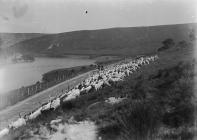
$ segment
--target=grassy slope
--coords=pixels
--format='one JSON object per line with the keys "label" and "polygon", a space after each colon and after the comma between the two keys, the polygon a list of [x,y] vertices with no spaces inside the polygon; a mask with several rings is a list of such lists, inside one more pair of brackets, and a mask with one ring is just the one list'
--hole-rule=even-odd
{"label": "grassy slope", "polygon": [[[193,45],[191,44],[185,48],[177,50],[175,49],[168,50],[159,54],[160,59],[156,62],[146,66],[143,66],[139,71],[127,78],[122,82],[115,83],[110,87],[105,87],[98,91],[93,91],[74,100],[66,103],[62,105],[59,109],[54,112],[46,112],[41,116],[35,120],[29,123],[25,126],[11,133],[8,137],[9,139],[18,138],[25,136],[29,137],[29,131],[32,130],[37,134],[39,134],[39,131],[42,125],[47,125],[50,129],[49,124],[50,120],[54,119],[60,116],[66,121],[69,117],[73,116],[79,121],[88,118],[96,122],[99,128],[99,133],[103,138],[105,140],[119,140],[121,139],[126,140],[129,138],[125,137],[119,137],[123,135],[127,137],[125,131],[130,131],[133,135],[133,139],[137,139],[136,136],[142,136],[147,134],[146,130],[152,130],[160,128],[166,128],[170,127],[174,128],[175,127],[170,125],[165,126],[162,122],[162,112],[160,115],[160,109],[165,111],[165,107],[168,103],[168,101],[174,101],[173,98],[169,98],[166,103],[166,99],[165,94],[164,95],[165,98],[160,98],[155,101],[155,95],[160,94],[164,91],[158,88],[158,92],[153,90],[151,85],[157,85],[158,81],[153,78],[148,79],[153,76],[158,76],[158,71],[160,70],[169,71],[171,76],[166,77],[157,79],[165,82],[172,76],[176,75],[176,67],[181,61],[187,63],[192,61],[194,57],[193,52]],[[128,100],[116,105],[112,106],[103,102],[107,97],[116,96],[125,96],[128,95]],[[124,120],[123,116],[127,116],[129,112],[135,121]],[[120,122],[122,120],[129,124],[130,129],[124,128]],[[176,93],[174,89],[168,83],[165,90],[172,89],[173,92]],[[179,127],[185,126],[190,124],[192,120],[183,124]],[[154,104],[157,101],[159,103],[163,102],[164,105]],[[188,140],[191,136],[191,134],[188,134]],[[176,83],[177,79],[172,78]],[[161,107],[158,112],[157,107]],[[137,120],[135,120],[135,115],[137,115]],[[192,116],[191,112],[188,116]],[[185,102],[190,104],[190,99],[189,102]],[[172,68],[172,71],[169,70]],[[175,73],[172,72],[175,70]],[[156,116],[159,114],[160,116]],[[176,136],[174,136],[176,140]]]}
{"label": "grassy slope", "polygon": [[[175,41],[188,40],[188,35],[191,30],[196,28],[196,24],[179,24],[177,25],[164,25],[160,26],[140,27],[116,28],[97,30],[90,30],[78,31],[56,34],[50,35],[46,35],[41,37],[28,40],[18,43],[12,46],[12,50],[21,52],[26,53],[41,54],[55,56],[59,56],[67,54],[95,55],[130,55],[135,56],[141,54],[147,54],[155,52],[161,45],[162,41],[167,38],[171,38],[175,40]],[[53,44],[58,44],[58,46],[54,46],[52,49],[48,49],[48,47]]]}
{"label": "grassy slope", "polygon": [[0,33],[0,35],[1,45],[0,45],[2,48],[6,48],[11,46],[17,43],[25,40],[34,38],[42,36],[44,34],[36,33]]}

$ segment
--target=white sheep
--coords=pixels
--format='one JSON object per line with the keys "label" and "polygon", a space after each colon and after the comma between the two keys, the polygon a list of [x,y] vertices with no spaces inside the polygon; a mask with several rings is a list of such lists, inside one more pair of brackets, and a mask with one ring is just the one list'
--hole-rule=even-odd
{"label": "white sheep", "polygon": [[8,128],[4,128],[4,129],[0,131],[0,139],[9,133],[9,129]]}
{"label": "white sheep", "polygon": [[91,90],[92,86],[89,86],[85,88],[85,91],[88,92]]}
{"label": "white sheep", "polygon": [[106,100],[105,101],[105,102],[113,105],[114,104],[119,103],[123,100],[127,98],[118,98],[114,97],[110,97]]}
{"label": "white sheep", "polygon": [[42,107],[41,107],[34,112],[29,115],[28,119],[31,120],[37,118],[41,113]]}
{"label": "white sheep", "polygon": [[63,102],[66,101],[73,99],[74,99],[78,96],[80,95],[80,90],[78,89],[73,89],[70,93],[65,99]]}
{"label": "white sheep", "polygon": [[52,120],[50,123],[50,125],[53,125],[61,122],[63,120],[61,119],[55,119],[57,120]]}
{"label": "white sheep", "polygon": [[46,105],[42,106],[42,111],[44,111],[49,110],[51,106],[51,102],[48,102]]}
{"label": "white sheep", "polygon": [[57,98],[51,102],[51,108],[54,109],[55,109],[60,106],[60,98]]}
{"label": "white sheep", "polygon": [[104,82],[103,81],[99,81],[98,83],[94,85],[95,89],[97,90],[101,88]]}
{"label": "white sheep", "polygon": [[14,129],[18,128],[24,125],[26,125],[26,120],[24,118],[20,118],[14,122],[12,122],[9,126],[9,128]]}

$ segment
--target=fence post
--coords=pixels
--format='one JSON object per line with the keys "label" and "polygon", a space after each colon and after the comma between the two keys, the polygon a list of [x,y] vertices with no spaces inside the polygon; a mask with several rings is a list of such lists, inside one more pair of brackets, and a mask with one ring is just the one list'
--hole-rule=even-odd
{"label": "fence post", "polygon": [[29,87],[27,87],[27,95],[29,95],[29,91],[30,93],[29,88]]}

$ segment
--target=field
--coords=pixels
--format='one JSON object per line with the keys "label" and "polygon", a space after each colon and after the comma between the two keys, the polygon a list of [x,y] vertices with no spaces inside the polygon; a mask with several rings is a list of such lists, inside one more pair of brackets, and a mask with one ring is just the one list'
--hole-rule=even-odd
{"label": "field", "polygon": [[[29,122],[24,126],[11,132],[5,139],[32,139],[37,136],[41,139],[45,137],[47,132],[56,133],[56,131],[50,125],[51,120],[61,118],[64,122],[68,122],[69,118],[73,118],[77,121],[91,120],[97,125],[97,135],[104,140],[157,140],[182,139],[186,140],[195,139],[196,135],[196,127],[194,123],[196,120],[195,116],[196,115],[196,98],[194,88],[196,75],[196,71],[195,67],[196,63],[194,56],[195,56],[195,41],[189,41],[184,45],[180,45],[179,40],[171,47],[158,53],[159,59],[153,63],[144,66],[123,81],[110,83],[111,87],[106,85],[98,91],[94,90],[79,96],[78,98],[63,103],[57,110],[44,112],[43,114],[34,120]],[[105,100],[110,97],[117,97],[126,98],[123,101],[113,105],[105,102]],[[43,132],[43,127],[46,130]]]}

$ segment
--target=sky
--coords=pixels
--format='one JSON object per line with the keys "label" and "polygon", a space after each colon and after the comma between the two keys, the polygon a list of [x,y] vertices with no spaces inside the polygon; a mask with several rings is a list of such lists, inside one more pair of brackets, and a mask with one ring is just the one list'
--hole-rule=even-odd
{"label": "sky", "polygon": [[152,26],[157,25],[173,24],[186,23],[197,22],[197,0],[0,0],[0,32],[6,32],[29,33],[56,33],[72,31],[79,30],[88,30],[118,27]]}

